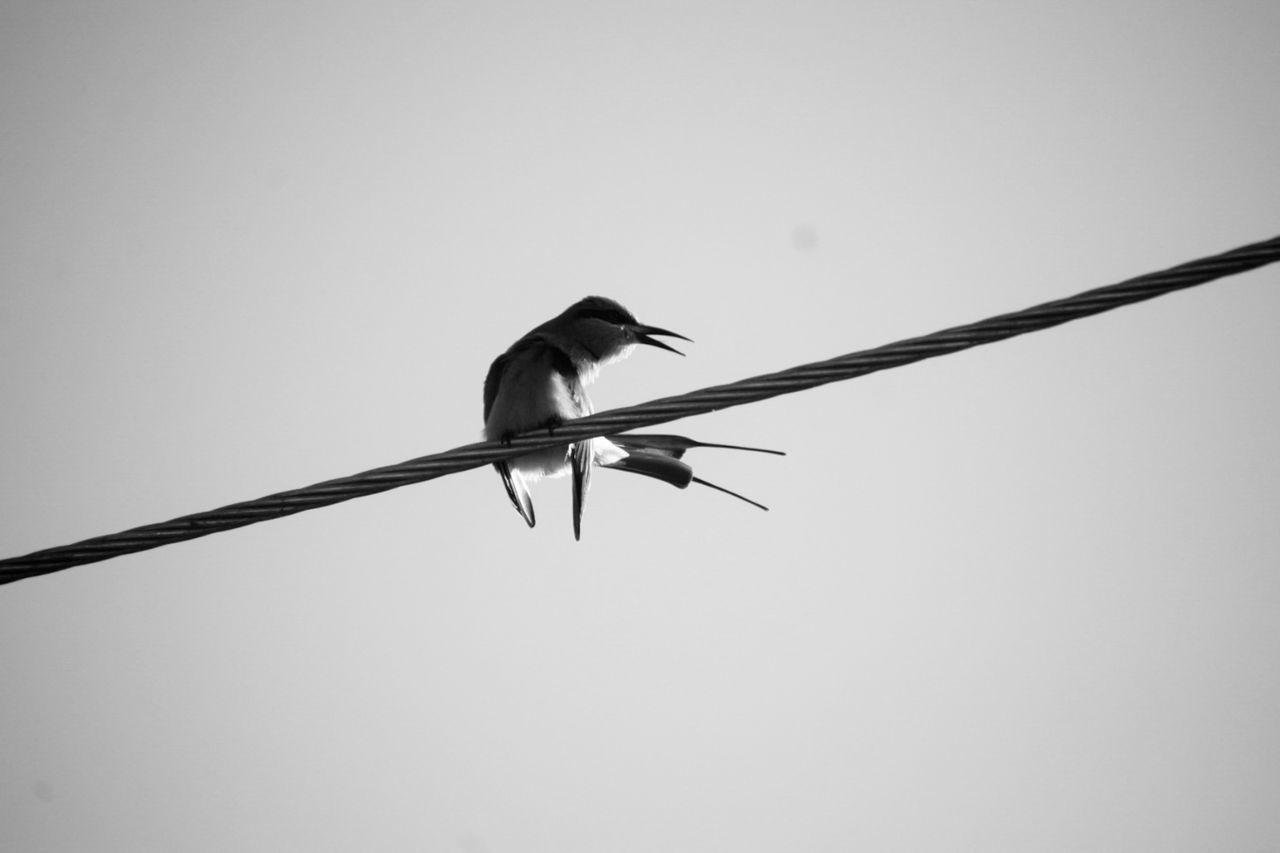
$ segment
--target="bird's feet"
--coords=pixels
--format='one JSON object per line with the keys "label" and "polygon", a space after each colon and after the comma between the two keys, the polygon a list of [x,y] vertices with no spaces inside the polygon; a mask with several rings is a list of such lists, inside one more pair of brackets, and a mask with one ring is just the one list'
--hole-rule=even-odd
{"label": "bird's feet", "polygon": [[[554,435],[554,431],[564,424],[565,420],[559,416],[551,416],[542,423],[539,428],[544,428],[549,438]],[[512,430],[501,433],[497,440],[505,446],[511,446],[514,440],[523,430],[518,431]]]}

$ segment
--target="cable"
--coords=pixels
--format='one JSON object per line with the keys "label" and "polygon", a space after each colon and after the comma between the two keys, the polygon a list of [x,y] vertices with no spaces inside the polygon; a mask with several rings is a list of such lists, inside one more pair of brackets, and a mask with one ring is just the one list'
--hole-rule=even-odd
{"label": "cable", "polygon": [[814,363],[600,413],[565,424],[550,435],[544,432],[519,435],[509,444],[481,442],[293,490],[0,561],[0,583],[6,583],[285,516],[474,468],[533,450],[668,422],[840,381],[1036,331],[1280,261],[1280,236],[1219,254],[1018,311]]}

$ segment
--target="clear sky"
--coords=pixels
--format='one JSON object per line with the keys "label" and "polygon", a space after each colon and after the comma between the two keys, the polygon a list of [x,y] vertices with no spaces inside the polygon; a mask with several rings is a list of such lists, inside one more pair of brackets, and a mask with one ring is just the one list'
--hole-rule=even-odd
{"label": "clear sky", "polygon": [[[575,544],[565,479],[537,487],[538,528],[524,526],[489,469],[0,588],[0,849],[7,851],[507,851],[1262,850],[1280,848],[1280,334],[1280,269],[1270,268],[1016,340],[670,426],[694,438],[785,448],[785,459],[708,451],[689,457],[701,475],[770,504],[767,515],[716,493],[600,471]],[[615,297],[648,322],[695,338],[684,359],[650,348],[605,371],[593,394],[602,409],[746,377],[1023,307],[1280,234],[1280,3],[1258,2],[182,3],[0,2],[0,548],[9,556],[363,470],[477,440],[485,369],[516,337],[590,292]]]}

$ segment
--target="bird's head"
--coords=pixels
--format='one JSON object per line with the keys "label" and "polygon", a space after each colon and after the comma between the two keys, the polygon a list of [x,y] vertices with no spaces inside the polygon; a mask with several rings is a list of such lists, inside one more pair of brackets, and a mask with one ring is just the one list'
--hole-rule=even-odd
{"label": "bird's head", "polygon": [[539,331],[556,337],[569,344],[597,366],[624,356],[637,344],[649,345],[682,355],[680,351],[652,336],[659,335],[690,341],[687,337],[664,329],[639,323],[634,315],[614,300],[598,296],[589,296],[572,305],[561,314],[542,326]]}

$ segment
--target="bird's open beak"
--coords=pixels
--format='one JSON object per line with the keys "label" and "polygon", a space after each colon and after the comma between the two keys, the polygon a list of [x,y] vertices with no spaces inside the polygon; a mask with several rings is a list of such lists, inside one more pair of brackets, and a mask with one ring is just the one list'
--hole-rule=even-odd
{"label": "bird's open beak", "polygon": [[657,347],[683,356],[683,353],[664,342],[654,339],[651,335],[659,335],[672,337],[691,342],[692,340],[680,334],[656,327],[636,324],[630,328],[635,333],[637,342],[643,344]]}

